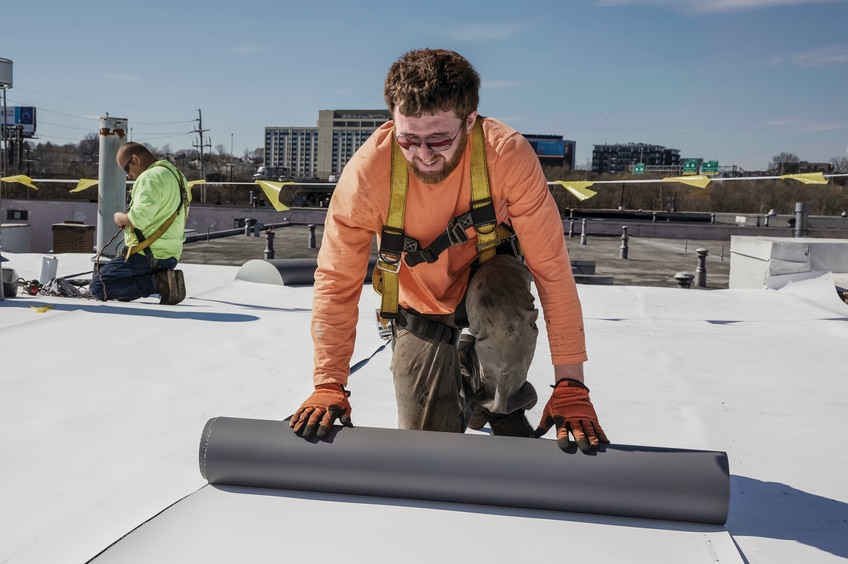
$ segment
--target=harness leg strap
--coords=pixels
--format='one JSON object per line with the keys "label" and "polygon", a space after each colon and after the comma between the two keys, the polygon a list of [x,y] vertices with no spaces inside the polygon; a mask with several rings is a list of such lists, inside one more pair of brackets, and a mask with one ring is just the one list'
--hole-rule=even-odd
{"label": "harness leg strap", "polygon": [[400,308],[398,311],[398,316],[395,322],[396,325],[404,328],[410,332],[423,339],[438,342],[448,343],[456,346],[459,341],[461,333],[461,329],[444,324],[424,317],[406,309]]}

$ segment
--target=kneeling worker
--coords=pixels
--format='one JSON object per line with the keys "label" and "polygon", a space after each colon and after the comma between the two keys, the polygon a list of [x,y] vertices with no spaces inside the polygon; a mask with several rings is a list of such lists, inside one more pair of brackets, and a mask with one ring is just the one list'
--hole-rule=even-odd
{"label": "kneeling worker", "polygon": [[128,301],[158,293],[161,304],[174,305],[185,299],[185,285],[182,271],[175,269],[181,255],[185,238],[184,232],[189,206],[190,197],[185,176],[168,160],[159,160],[143,145],[129,141],[118,149],[117,163],[134,182],[131,191],[131,199],[127,211],[114,213],[115,224],[124,228],[125,253],[96,269],[89,288],[91,295],[98,300],[115,300]]}

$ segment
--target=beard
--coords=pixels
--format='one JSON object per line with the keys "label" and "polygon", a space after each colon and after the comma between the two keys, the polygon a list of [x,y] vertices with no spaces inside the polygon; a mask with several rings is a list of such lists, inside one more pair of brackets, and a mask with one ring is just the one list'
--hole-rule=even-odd
{"label": "beard", "polygon": [[467,141],[468,135],[464,127],[455,141],[453,145],[456,149],[450,160],[446,160],[442,153],[434,153],[435,159],[443,161],[442,169],[437,171],[423,171],[418,167],[424,164],[417,153],[410,164],[410,168],[416,179],[425,184],[438,184],[447,178],[458,166],[462,158]]}

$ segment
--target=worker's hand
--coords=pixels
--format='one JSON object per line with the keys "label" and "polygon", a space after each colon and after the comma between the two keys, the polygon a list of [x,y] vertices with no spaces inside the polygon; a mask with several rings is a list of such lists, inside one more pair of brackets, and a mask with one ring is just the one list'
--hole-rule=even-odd
{"label": "worker's hand", "polygon": [[315,435],[319,439],[323,439],[331,429],[334,422],[338,417],[341,424],[348,427],[353,427],[351,420],[351,406],[348,400],[349,393],[341,384],[322,384],[317,386],[312,394],[291,417],[290,426],[297,435],[307,439]]}
{"label": "worker's hand", "polygon": [[115,224],[119,227],[129,227],[134,228],[134,226],[130,220],[127,213],[118,211],[113,214],[113,219]]}
{"label": "worker's hand", "polygon": [[551,397],[546,405],[540,422],[535,432],[535,437],[541,437],[555,424],[557,431],[557,444],[564,451],[570,447],[569,432],[571,433],[580,450],[586,453],[601,443],[610,443],[598,421],[597,415],[589,397],[589,390],[581,381],[570,379],[562,379],[555,385]]}

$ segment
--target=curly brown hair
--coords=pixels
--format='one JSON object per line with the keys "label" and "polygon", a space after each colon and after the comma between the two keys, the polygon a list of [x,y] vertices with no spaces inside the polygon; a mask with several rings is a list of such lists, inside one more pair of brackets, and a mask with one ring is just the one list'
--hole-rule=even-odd
{"label": "curly brown hair", "polygon": [[410,51],[401,56],[389,69],[384,86],[384,95],[389,111],[393,112],[397,108],[402,115],[419,118],[422,114],[453,110],[460,117],[466,116],[477,109],[479,102],[480,77],[474,68],[464,57],[453,51],[438,49],[423,49]]}

